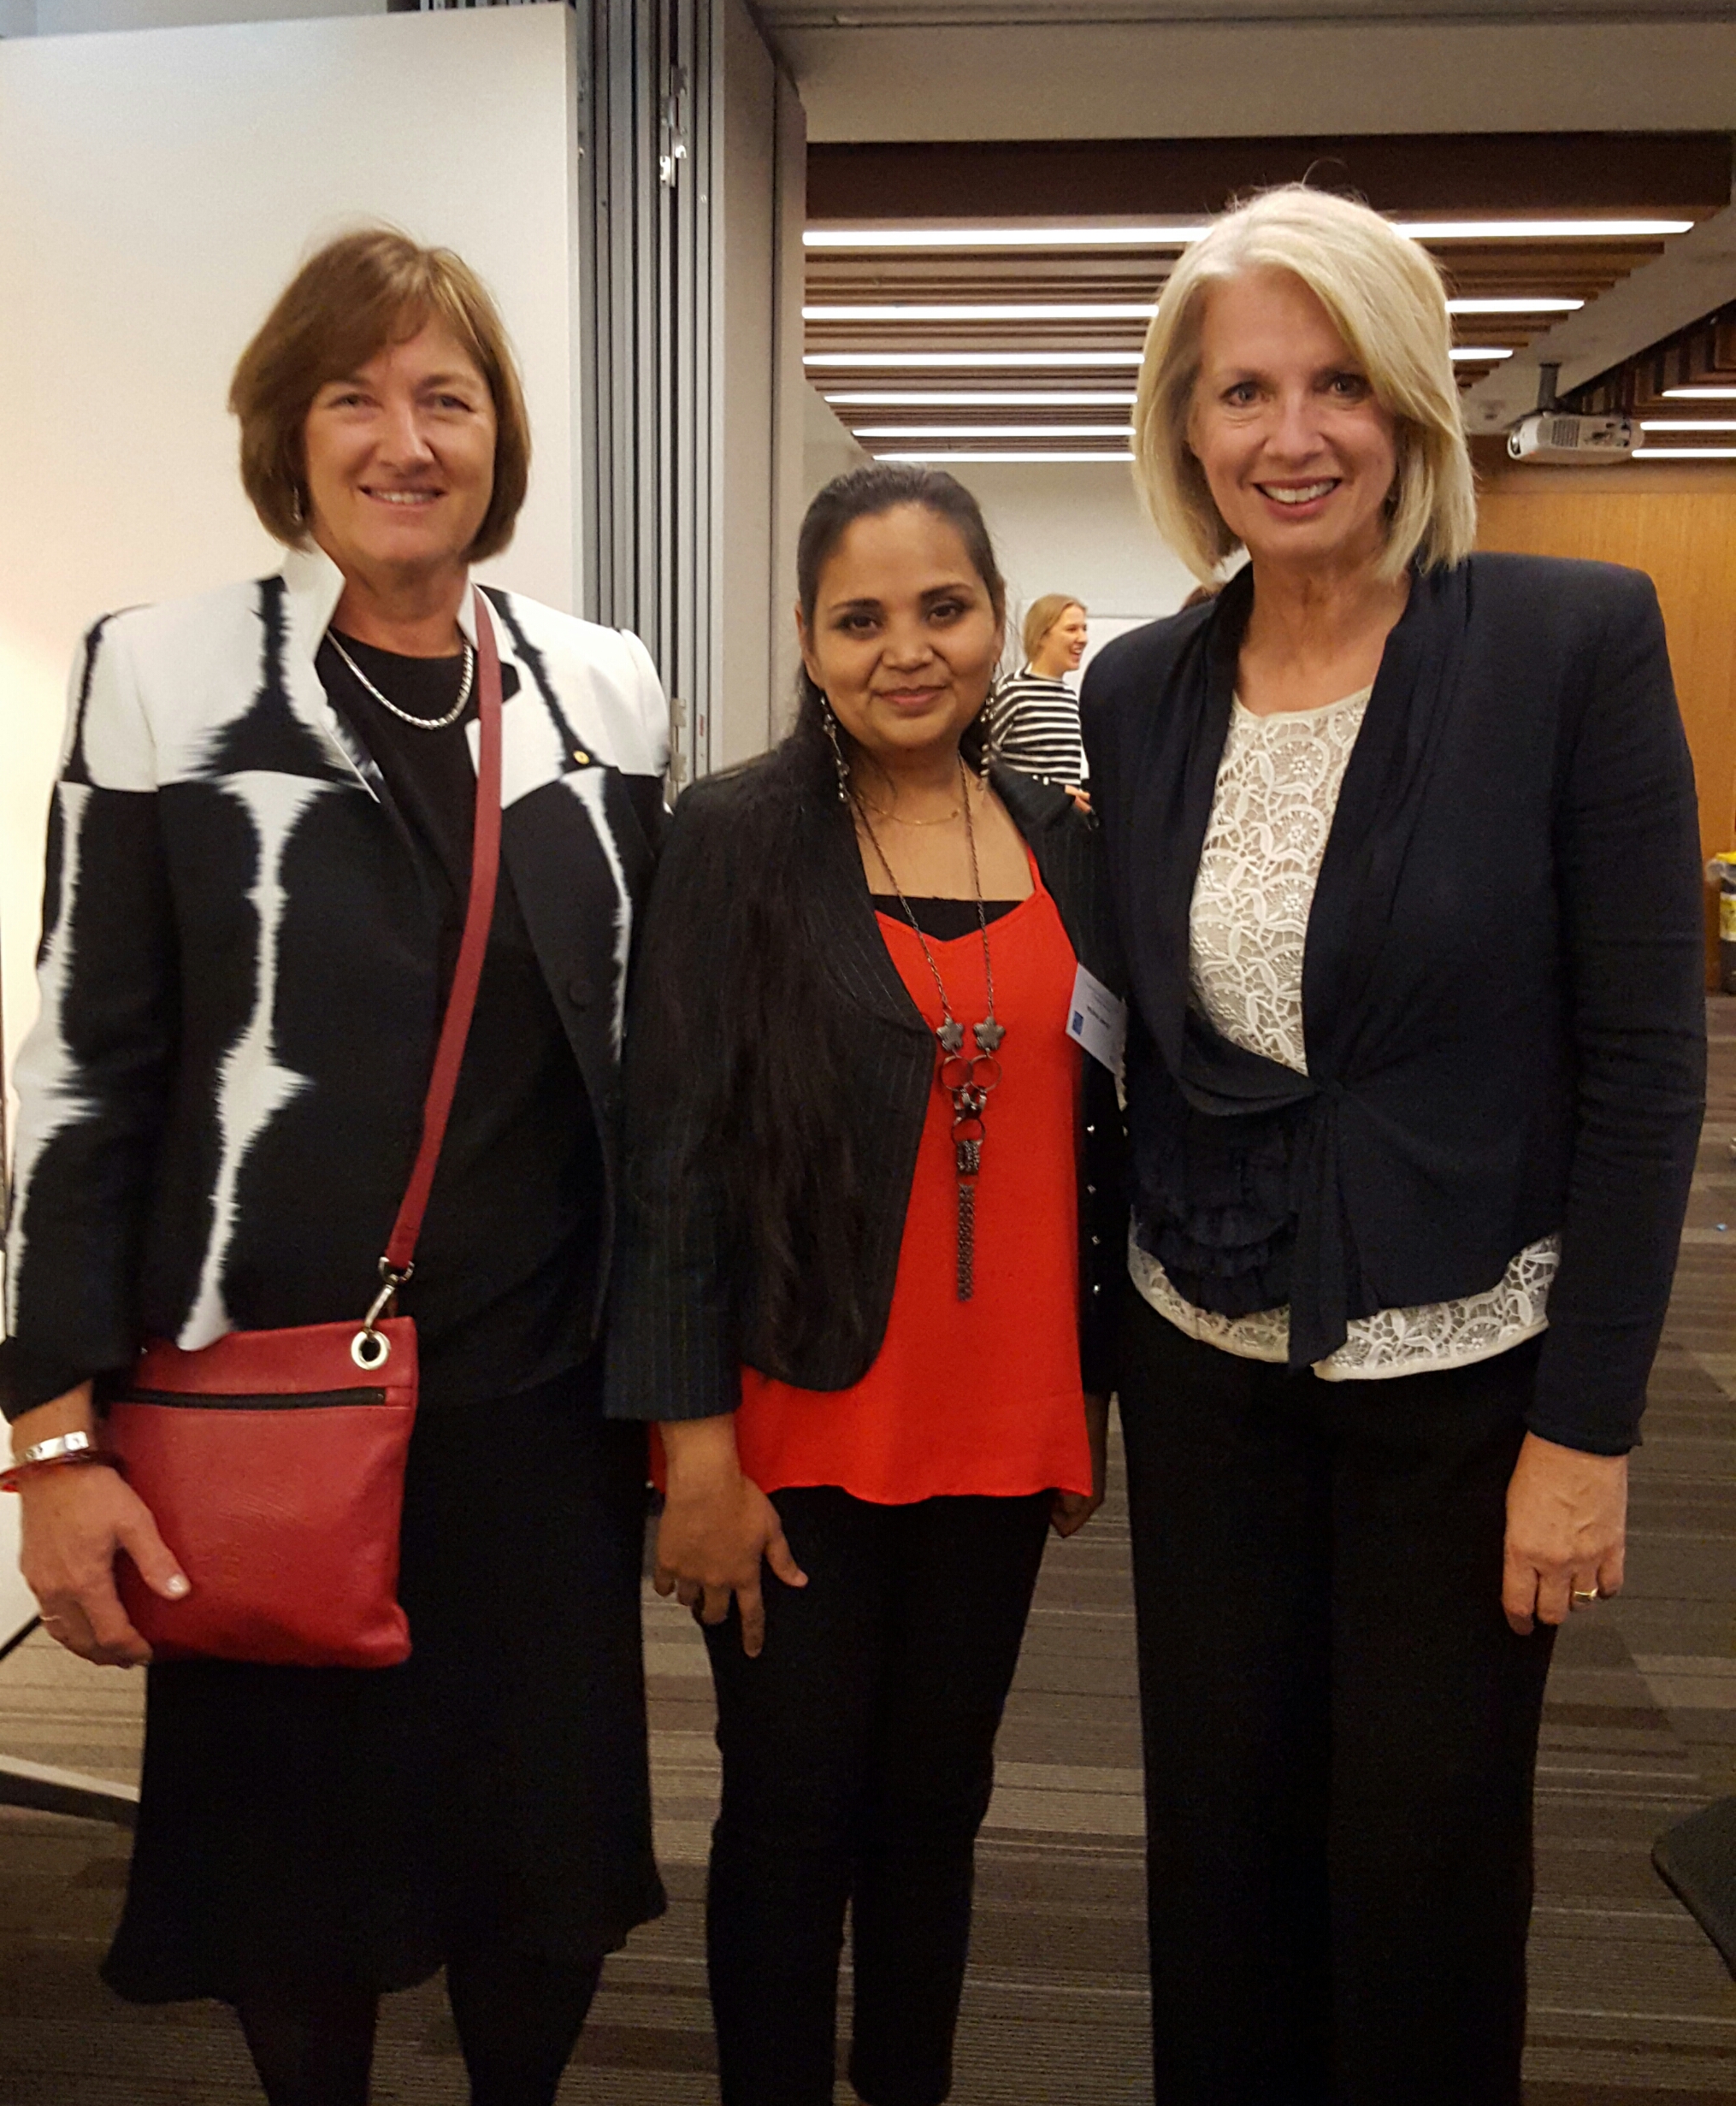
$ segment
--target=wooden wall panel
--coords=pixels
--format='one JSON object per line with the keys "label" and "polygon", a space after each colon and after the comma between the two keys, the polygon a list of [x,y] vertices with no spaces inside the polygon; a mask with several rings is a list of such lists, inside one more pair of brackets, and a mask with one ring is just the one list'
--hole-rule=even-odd
{"label": "wooden wall panel", "polygon": [[[1695,469],[1633,465],[1608,470],[1518,470],[1486,478],[1482,496],[1480,545],[1488,549],[1607,560],[1646,571],[1656,585],[1668,631],[1673,669],[1696,772],[1704,854],[1736,847],[1736,475],[1711,465]],[[1709,947],[1713,943],[1709,894]]]}

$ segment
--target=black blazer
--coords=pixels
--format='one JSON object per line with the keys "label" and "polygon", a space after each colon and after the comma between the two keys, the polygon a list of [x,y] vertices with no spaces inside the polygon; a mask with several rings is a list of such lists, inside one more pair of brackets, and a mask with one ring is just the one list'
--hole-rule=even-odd
{"label": "black blazer", "polygon": [[[806,899],[812,942],[830,969],[811,993],[844,1021],[850,1068],[836,1077],[838,1107],[851,1126],[853,1159],[873,1182],[865,1195],[860,1322],[840,1318],[808,1356],[787,1360],[756,1331],[730,1259],[738,1238],[720,1189],[694,1156],[692,1065],[702,1060],[731,945],[729,900],[706,890],[721,851],[747,858],[765,852],[740,826],[759,764],[698,783],[679,802],[656,880],[634,970],[624,1081],[626,1114],[621,1235],[608,1329],[607,1409],[615,1417],[668,1420],[717,1415],[736,1407],[743,1363],[796,1386],[838,1390],[861,1380],[878,1353],[888,1322],[912,1176],[935,1076],[935,1040],[895,968],[877,922],[848,814],[834,794],[792,808],[790,852],[812,881]],[[1119,1114],[1112,1079],[1087,1059],[1081,1159],[1082,1372],[1088,1389],[1109,1387],[1114,1280],[1126,1233]],[[1030,846],[1078,956],[1107,983],[1117,982],[1095,829],[1061,791],[996,768],[991,782]]]}
{"label": "black blazer", "polygon": [[[442,999],[437,976],[439,902],[422,891],[389,788],[321,684],[314,657],[343,587],[336,566],[318,551],[292,553],[278,575],[111,616],[92,630],[74,673],[66,743],[51,811],[40,978],[43,1007],[16,1065],[21,1112],[9,1224],[7,1330],[0,1347],[0,1401],[9,1417],[130,1360],[144,1335],[198,1348],[229,1330],[338,1320],[365,1309],[416,1146]],[[617,1171],[617,1075],[629,947],[662,829],[667,712],[643,645],[505,592],[489,590],[504,673],[502,861],[577,1062],[604,1167],[605,1272]]]}
{"label": "black blazer", "polygon": [[[1653,588],[1644,575],[1603,564],[1480,554],[1452,570],[1420,575],[1387,648],[1336,810],[1309,923],[1302,982],[1311,1120],[1298,1156],[1291,1349],[1304,1366],[1336,1347],[1349,1318],[1486,1290],[1520,1248],[1557,1231],[1562,1246],[1530,1425],[1545,1437],[1594,1452],[1621,1453],[1633,1443],[1671,1283],[1704,1104],[1704,943],[1694,787]],[[1133,1005],[1127,1075],[1136,1227],[1154,1190],[1165,1121],[1225,1110],[1190,1077],[1188,917],[1253,589],[1246,571],[1214,601],[1115,640],[1093,663],[1084,687],[1084,731]],[[1249,1055],[1234,1087],[1264,1080],[1290,1072]]]}

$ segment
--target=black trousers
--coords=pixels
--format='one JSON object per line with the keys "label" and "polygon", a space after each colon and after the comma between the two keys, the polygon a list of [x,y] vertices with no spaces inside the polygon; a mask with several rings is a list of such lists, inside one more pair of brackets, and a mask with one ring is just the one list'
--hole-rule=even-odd
{"label": "black trousers", "polygon": [[936,1498],[906,1506],[873,1506],[830,1487],[778,1491],[773,1497],[807,1587],[791,1590],[767,1576],[766,1645],[757,1661],[744,1657],[736,1619],[706,1632],[717,1690],[723,1784],[709,1871],[708,1954],[723,2106],[830,2106],[834,2096],[837,1979],[847,1903],[851,1912],[855,1991],[851,2081],[868,2106],[935,2106],[946,2098],[969,1940],[975,1839],[990,1800],[994,1743],[1013,1673],[1043,1548],[1051,1496]]}
{"label": "black trousers", "polygon": [[1472,1366],[1372,1382],[1328,1383],[1193,1342],[1130,1293],[1120,1399],[1128,1464],[1145,1749],[1156,2099],[1174,2106],[1519,2106],[1532,1868],[1532,1785],[1551,1631],[1515,1637],[1500,1611],[1506,1485],[1519,1449],[1540,1340]]}

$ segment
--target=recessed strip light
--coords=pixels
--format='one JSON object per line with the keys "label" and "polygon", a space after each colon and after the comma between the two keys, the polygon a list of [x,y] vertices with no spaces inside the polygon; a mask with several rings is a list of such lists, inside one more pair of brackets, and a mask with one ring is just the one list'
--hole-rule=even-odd
{"label": "recessed strip light", "polygon": [[1522,315],[1538,313],[1562,314],[1579,310],[1585,304],[1582,299],[1563,297],[1518,298],[1504,297],[1456,298],[1448,300],[1449,312],[1458,315]]}
{"label": "recessed strip light", "polygon": [[1131,407],[1137,400],[1133,391],[1068,390],[993,391],[894,391],[826,392],[824,398],[829,404],[859,408],[948,407],[953,408],[1093,408]]}
{"label": "recessed strip light", "polygon": [[806,354],[804,363],[812,369],[986,369],[1138,368],[1143,359],[1138,351],[893,351],[866,350]]}
{"label": "recessed strip light", "polygon": [[1497,221],[1395,221],[1399,232],[1419,242],[1474,241],[1491,239],[1542,240],[1584,239],[1619,239],[1656,238],[1689,233],[1696,224],[1692,220],[1612,219],[1555,219]]}
{"label": "recessed strip light", "polygon": [[1662,391],[1666,399],[1736,400],[1736,386],[1690,386],[1669,388]]}
{"label": "recessed strip light", "polygon": [[876,458],[895,463],[924,464],[964,462],[984,463],[1078,463],[1100,462],[1127,464],[1133,457],[1131,452],[1054,451],[1009,451],[957,449],[945,451],[890,452],[877,455]]}
{"label": "recessed strip light", "polygon": [[[812,227],[804,231],[804,245],[816,249],[1029,248],[1124,246],[1157,249],[1186,247],[1209,232],[1208,224],[1181,224],[944,227],[912,223],[896,227]],[[1400,233],[1423,242],[1652,239],[1689,233],[1696,223],[1692,220],[1565,218],[1526,220],[1473,219],[1393,222]]]}
{"label": "recessed strip light", "polygon": [[[814,304],[803,307],[804,320],[818,322],[902,323],[906,322],[1149,322],[1157,310],[1150,304],[1102,302],[950,303],[880,303]],[[1449,300],[1450,312],[1463,315],[1564,314],[1580,310],[1585,303],[1574,298],[1540,297],[1533,298],[1479,298]]]}
{"label": "recessed strip light", "polygon": [[1629,458],[1637,459],[1682,459],[1736,460],[1736,447],[1658,447],[1646,445],[1635,450]]}
{"label": "recessed strip light", "polygon": [[1736,432],[1736,419],[1714,420],[1640,420],[1640,428],[1644,433],[1715,433]]}
{"label": "recessed strip light", "polygon": [[1074,224],[1060,226],[938,227],[919,224],[877,227],[808,227],[804,233],[804,245],[819,249],[1042,247],[1060,246],[1133,246],[1145,248],[1183,248],[1201,239],[1209,228],[1199,223],[1107,227]]}
{"label": "recessed strip light", "polygon": [[999,322],[1148,321],[1156,310],[1151,304],[1101,302],[911,303],[824,304],[804,306],[803,319],[812,322]]}
{"label": "recessed strip light", "polygon": [[[811,369],[1036,369],[1138,368],[1143,355],[1137,351],[898,351],[867,350],[806,354],[804,363]],[[1465,363],[1494,363],[1512,357],[1512,350],[1497,347],[1461,347],[1452,350],[1452,360]]]}
{"label": "recessed strip light", "polygon": [[948,426],[871,426],[853,428],[854,436],[861,439],[1113,439],[1131,440],[1132,432],[1128,426],[1096,424],[1052,425],[988,424]]}

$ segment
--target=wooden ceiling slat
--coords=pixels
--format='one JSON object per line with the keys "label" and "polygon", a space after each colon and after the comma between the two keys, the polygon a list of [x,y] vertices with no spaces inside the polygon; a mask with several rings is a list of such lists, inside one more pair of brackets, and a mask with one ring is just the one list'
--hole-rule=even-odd
{"label": "wooden ceiling slat", "polygon": [[1683,417],[1736,416],[1736,402],[1698,402],[1670,398],[1665,391],[1675,386],[1736,386],[1736,304],[1709,316],[1584,385],[1567,398],[1574,407],[1593,413],[1624,409],[1637,416]]}
{"label": "wooden ceiling slat", "polygon": [[1300,180],[1365,196],[1384,210],[1424,214],[1524,214],[1534,211],[1713,212],[1731,199],[1733,147],[1727,133],[1518,133],[1219,139],[813,144],[808,152],[808,211],[811,220],[935,218],[936,198],[960,218],[1189,215],[1220,209],[1239,193]]}

